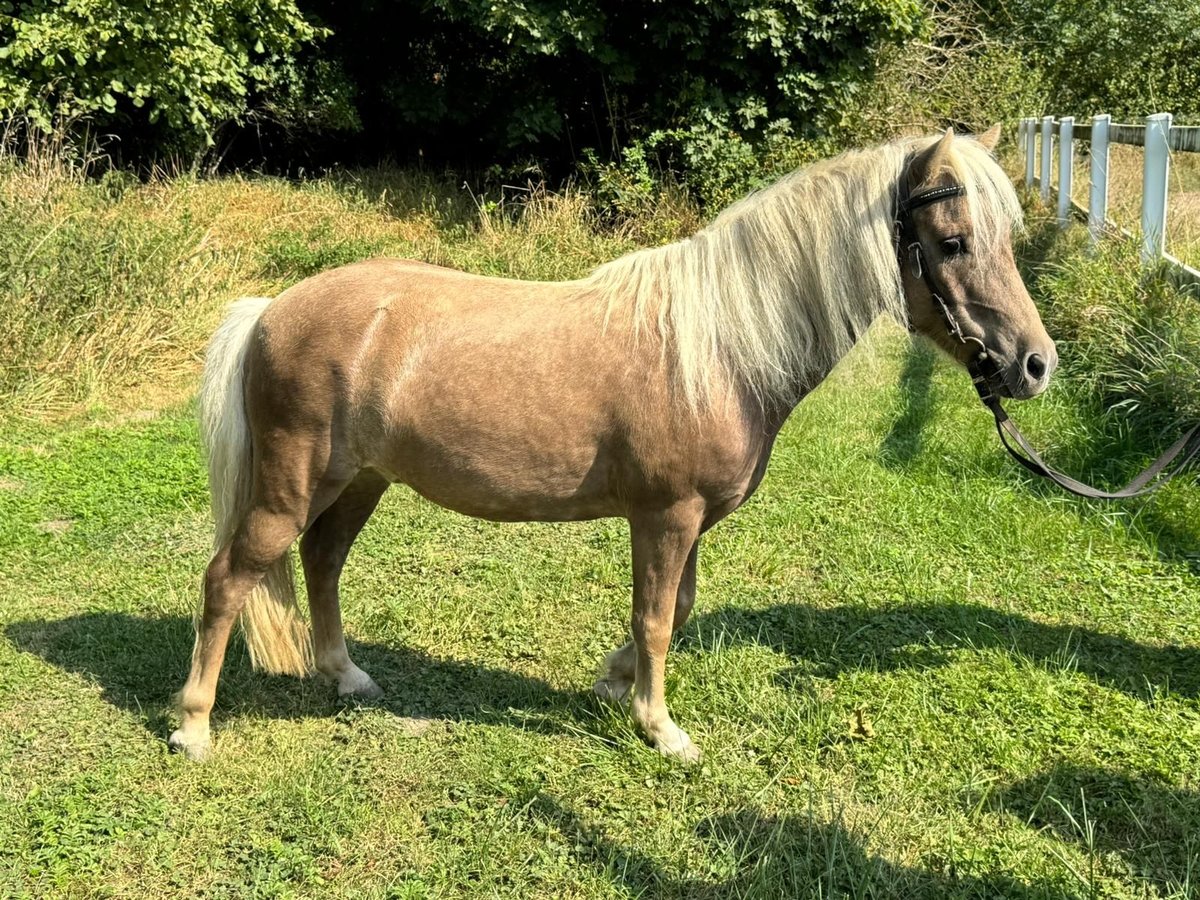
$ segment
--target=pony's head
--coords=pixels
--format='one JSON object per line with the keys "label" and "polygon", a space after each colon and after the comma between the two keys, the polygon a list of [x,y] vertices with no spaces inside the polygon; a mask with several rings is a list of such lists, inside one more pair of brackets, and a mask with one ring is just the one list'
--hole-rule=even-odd
{"label": "pony's head", "polygon": [[902,175],[898,206],[898,246],[903,287],[911,326],[964,365],[985,349],[997,374],[993,389],[1003,396],[1025,399],[1043,391],[1057,363],[1057,353],[1015,265],[1010,235],[1021,216],[1017,198],[1006,175],[990,155],[999,135],[998,125],[978,138],[956,137],[950,129],[939,140],[917,143]]}

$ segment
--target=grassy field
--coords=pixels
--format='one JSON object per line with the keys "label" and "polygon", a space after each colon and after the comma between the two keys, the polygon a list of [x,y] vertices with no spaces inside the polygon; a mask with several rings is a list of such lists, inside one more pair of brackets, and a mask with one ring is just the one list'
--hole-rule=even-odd
{"label": "grassy field", "polygon": [[[703,542],[697,610],[668,661],[668,703],[707,755],[697,768],[672,766],[643,745],[624,714],[590,695],[596,665],[626,634],[630,585],[626,526],[614,521],[575,525],[493,525],[452,515],[396,488],[364,532],[346,570],[343,599],[352,654],[387,692],[378,706],[339,707],[332,684],[253,674],[240,641],[231,648],[215,711],[215,758],[201,767],[166,753],[171,695],[187,674],[193,604],[209,543],[206,488],[187,388],[196,363],[193,341],[218,315],[221,291],[257,293],[354,256],[403,251],[481,271],[561,278],[636,243],[664,239],[688,225],[685,212],[666,207],[642,229],[600,230],[571,202],[532,205],[518,222],[445,186],[407,199],[361,176],[297,188],[272,180],[161,185],[87,202],[68,194],[39,221],[81,222],[129,204],[179,204],[167,221],[208,242],[196,257],[182,237],[163,275],[143,266],[145,299],[202,261],[190,309],[171,308],[174,341],[142,349],[153,375],[130,364],[95,381],[74,380],[83,362],[65,353],[57,378],[20,380],[0,444],[0,896],[124,896],[617,897],[1191,897],[1200,889],[1200,487],[1179,483],[1147,502],[1099,507],[1031,483],[1002,453],[964,375],[887,328],[853,355],[789,421],[760,494]],[[1066,376],[1044,398],[1013,408],[1024,429],[1064,469],[1116,482],[1142,464],[1145,433],[1099,411],[1091,387],[1073,381],[1076,339],[1063,344]],[[1034,293],[1060,288],[1066,264],[1053,260]]]}

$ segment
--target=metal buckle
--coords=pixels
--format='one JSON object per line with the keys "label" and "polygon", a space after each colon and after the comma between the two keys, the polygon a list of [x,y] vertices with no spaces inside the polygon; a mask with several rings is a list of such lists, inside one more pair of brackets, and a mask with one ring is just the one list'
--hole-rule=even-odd
{"label": "metal buckle", "polygon": [[922,251],[920,241],[909,243],[907,250],[911,258],[910,269],[915,279],[923,279]]}
{"label": "metal buckle", "polygon": [[960,326],[957,321],[950,312],[946,303],[942,297],[935,292],[931,291],[931,295],[938,305],[942,317],[950,334],[961,343],[966,344],[967,340],[964,336]]}

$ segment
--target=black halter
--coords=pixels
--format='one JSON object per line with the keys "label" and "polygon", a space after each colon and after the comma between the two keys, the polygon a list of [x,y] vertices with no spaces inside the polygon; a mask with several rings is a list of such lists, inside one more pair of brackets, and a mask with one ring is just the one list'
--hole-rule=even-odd
{"label": "black halter", "polygon": [[[979,345],[979,358],[990,357],[983,342],[976,338],[967,338],[951,313],[932,271],[924,262],[923,247],[912,217],[912,212],[921,207],[964,195],[966,189],[958,184],[924,190],[914,195],[909,194],[907,169],[900,183],[895,227],[898,259],[903,267],[906,255],[914,276],[923,280],[930,293],[931,298],[949,333],[961,343],[973,342]],[[910,318],[908,325],[910,331],[915,330]]]}
{"label": "black halter", "polygon": [[[910,264],[913,276],[922,280],[929,292],[934,306],[950,335],[964,345],[978,345],[966,367],[982,403],[992,412],[1001,441],[1006,450],[1027,470],[1051,480],[1067,491],[1082,497],[1094,499],[1126,499],[1150,493],[1183,471],[1193,459],[1200,456],[1200,424],[1196,425],[1125,487],[1113,492],[1101,491],[1056,471],[1044,462],[1003,409],[993,387],[1003,383],[1003,375],[995,359],[981,339],[965,335],[943,296],[946,292],[938,282],[932,267],[926,263],[922,243],[912,218],[912,212],[924,206],[965,195],[965,188],[959,184],[933,188],[910,194],[909,164],[905,164],[898,187],[895,227],[897,257],[900,265]],[[914,330],[910,316],[908,329]]]}

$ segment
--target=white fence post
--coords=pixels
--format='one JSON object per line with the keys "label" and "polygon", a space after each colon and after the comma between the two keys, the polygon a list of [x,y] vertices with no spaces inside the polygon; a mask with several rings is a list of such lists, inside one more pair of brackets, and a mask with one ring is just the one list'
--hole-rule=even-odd
{"label": "white fence post", "polygon": [[1169,163],[1169,150],[1168,139],[1172,116],[1168,112],[1148,116],[1146,120],[1142,214],[1143,258],[1146,262],[1154,262],[1162,257],[1165,247],[1166,206]]}
{"label": "white fence post", "polygon": [[1110,116],[1106,114],[1093,116],[1090,143],[1090,183],[1088,213],[1088,225],[1093,244],[1097,243],[1103,235],[1106,228],[1107,215],[1108,185],[1107,181],[1109,154],[1109,134]]}
{"label": "white fence post", "polygon": [[1025,155],[1025,140],[1026,120],[1023,116],[1018,122],[1017,140],[1023,160]]}
{"label": "white fence post", "polygon": [[1073,182],[1074,149],[1073,140],[1073,117],[1064,117],[1060,120],[1059,141],[1059,174],[1057,216],[1060,228],[1066,228],[1069,223],[1071,210],[1071,194]]}
{"label": "white fence post", "polygon": [[1043,202],[1048,202],[1050,194],[1051,162],[1051,151],[1053,116],[1044,116],[1041,121],[1041,149],[1040,172],[1040,195]]}
{"label": "white fence post", "polygon": [[1024,122],[1025,178],[1026,187],[1031,189],[1035,176],[1036,130],[1036,119],[1026,118]]}

